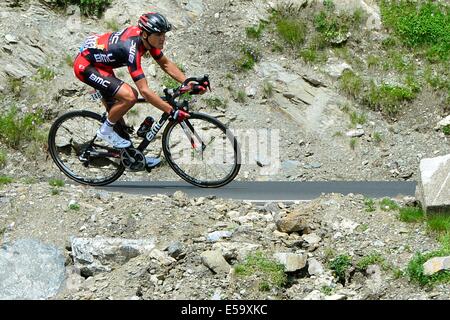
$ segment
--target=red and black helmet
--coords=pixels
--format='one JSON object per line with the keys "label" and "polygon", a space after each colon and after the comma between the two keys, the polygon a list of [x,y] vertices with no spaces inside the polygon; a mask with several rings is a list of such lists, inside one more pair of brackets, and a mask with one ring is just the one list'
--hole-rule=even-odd
{"label": "red and black helmet", "polygon": [[145,31],[149,33],[154,33],[161,32],[165,33],[171,30],[172,26],[164,16],[158,13],[154,12],[150,12],[150,13],[143,14],[139,19],[138,23],[138,27]]}

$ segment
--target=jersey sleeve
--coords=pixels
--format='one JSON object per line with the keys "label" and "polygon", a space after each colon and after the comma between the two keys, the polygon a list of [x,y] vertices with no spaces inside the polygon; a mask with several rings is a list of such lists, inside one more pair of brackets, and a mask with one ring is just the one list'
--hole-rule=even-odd
{"label": "jersey sleeve", "polygon": [[159,49],[155,48],[151,48],[150,51],[151,56],[156,60],[158,60],[163,56],[163,52]]}
{"label": "jersey sleeve", "polygon": [[138,51],[134,54],[130,53],[128,61],[128,69],[131,76],[134,82],[146,77],[145,76],[141,64],[141,58],[143,54],[144,53],[140,50],[136,50]]}

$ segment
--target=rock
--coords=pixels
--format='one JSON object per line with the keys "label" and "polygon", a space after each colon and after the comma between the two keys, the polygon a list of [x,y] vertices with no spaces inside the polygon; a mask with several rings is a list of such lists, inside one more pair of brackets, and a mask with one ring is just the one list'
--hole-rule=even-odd
{"label": "rock", "polygon": [[171,244],[170,244],[168,248],[167,249],[169,256],[176,259],[179,258],[181,258],[181,256],[183,252],[183,245],[179,242],[175,242]]}
{"label": "rock", "polygon": [[314,233],[309,233],[311,234],[306,234],[302,236],[303,240],[306,241],[309,245],[313,245],[317,244],[321,241],[321,237]]}
{"label": "rock", "polygon": [[314,258],[310,258],[307,262],[308,262],[308,273],[311,275],[320,275],[324,273],[324,269],[321,263]]}
{"label": "rock", "polygon": [[313,290],[313,291],[308,294],[308,295],[303,298],[303,300],[319,300],[323,299],[323,294],[318,290]]}
{"label": "rock", "polygon": [[207,236],[207,241],[211,242],[215,242],[221,239],[226,238],[231,238],[231,237],[233,233],[230,231],[214,231],[216,232],[209,233]]}
{"label": "rock", "polygon": [[281,165],[282,169],[287,171],[296,169],[299,166],[300,162],[295,160],[284,160],[286,161],[282,161]]}
{"label": "rock", "polygon": [[441,129],[446,126],[449,126],[450,124],[450,115],[438,122],[436,129]]}
{"label": "rock", "polygon": [[11,44],[15,44],[19,42],[18,41],[17,39],[14,35],[8,34],[4,36],[6,37],[5,38],[7,42],[7,43]]}
{"label": "rock", "polygon": [[346,136],[351,137],[360,137],[364,135],[365,133],[366,132],[362,129],[354,129],[356,130],[351,130],[346,133]]}
{"label": "rock", "polygon": [[354,13],[358,9],[363,10],[367,19],[365,23],[367,30],[381,30],[382,26],[381,19],[380,9],[376,3],[370,0],[369,1],[365,0],[340,0],[338,1],[334,1],[336,11],[345,11],[350,13]]}
{"label": "rock", "polygon": [[434,158],[428,158],[420,160],[420,177],[419,182],[416,188],[416,197],[420,202],[424,211],[428,214],[444,212],[450,212],[450,154]]}
{"label": "rock", "polygon": [[108,272],[117,265],[121,265],[133,258],[143,254],[149,254],[155,247],[155,239],[131,239],[109,238],[72,238],[72,252],[74,260],[74,264],[80,271],[83,276],[91,276],[101,272]]}
{"label": "rock", "polygon": [[224,258],[220,252],[220,251],[215,250],[213,251],[206,251],[201,254],[201,257],[203,264],[213,271],[214,273],[219,274],[227,274],[231,271],[231,267]]}
{"label": "rock", "polygon": [[253,85],[251,85],[245,88],[245,94],[249,97],[253,97],[255,96],[257,92],[257,88]]}
{"label": "rock", "polygon": [[348,64],[335,58],[329,58],[326,65],[322,70],[322,71],[326,73],[330,76],[335,79],[338,79],[343,75],[344,71],[348,70],[352,71],[352,67]]}
{"label": "rock", "polygon": [[64,254],[54,247],[43,243],[34,239],[20,239],[12,243],[4,243],[0,248],[0,300],[30,299],[32,300],[47,299],[56,295],[65,279],[65,259]]}
{"label": "rock", "polygon": [[304,230],[308,227],[305,214],[301,212],[297,211],[294,211],[281,218],[276,221],[276,224],[278,231],[286,233],[298,232],[302,232]]}
{"label": "rock", "polygon": [[307,255],[305,254],[283,253],[276,253],[275,252],[274,257],[277,261],[285,266],[285,271],[288,272],[294,272],[303,269],[306,265],[307,259]]}
{"label": "rock", "polygon": [[332,294],[334,295],[326,296],[324,300],[346,300],[347,298],[347,296],[342,294]]}
{"label": "rock", "polygon": [[219,242],[213,244],[212,249],[218,251],[220,251],[222,255],[227,261],[231,260],[235,260],[242,261],[250,254],[258,250],[261,246],[260,244],[256,244],[241,242]]}
{"label": "rock", "polygon": [[176,191],[173,195],[173,199],[176,205],[180,207],[183,207],[189,204],[189,199],[186,193],[185,193],[181,191]]}
{"label": "rock", "polygon": [[164,252],[157,249],[154,249],[150,251],[148,255],[152,258],[158,261],[159,264],[166,266],[168,266],[176,262],[177,261],[173,258],[169,256]]}
{"label": "rock", "polygon": [[430,276],[442,270],[450,270],[450,256],[445,256],[447,257],[435,257],[430,259],[423,264],[424,270],[424,275]]}

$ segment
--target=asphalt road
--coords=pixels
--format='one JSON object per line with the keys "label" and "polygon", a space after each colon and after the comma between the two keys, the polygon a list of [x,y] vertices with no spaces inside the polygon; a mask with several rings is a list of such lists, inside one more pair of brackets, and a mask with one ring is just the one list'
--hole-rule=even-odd
{"label": "asphalt road", "polygon": [[345,195],[351,193],[358,194],[362,194],[368,197],[375,198],[403,196],[414,196],[416,186],[416,182],[412,181],[399,182],[387,181],[336,181],[302,182],[275,181],[267,182],[245,182],[235,181],[223,187],[216,189],[208,189],[196,187],[184,182],[169,182],[165,181],[157,182],[154,181],[150,182],[117,182],[98,188],[113,192],[117,192],[147,195],[158,194],[165,194],[172,195],[175,191],[180,190],[193,197],[208,196],[213,195],[221,198],[241,200],[246,200],[254,202],[265,202],[278,201],[282,202],[305,201],[316,198],[323,193],[340,193]]}

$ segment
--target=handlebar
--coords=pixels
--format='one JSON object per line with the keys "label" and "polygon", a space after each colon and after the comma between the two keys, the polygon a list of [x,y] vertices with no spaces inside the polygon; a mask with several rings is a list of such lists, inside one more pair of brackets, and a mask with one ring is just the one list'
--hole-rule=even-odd
{"label": "handlebar", "polygon": [[[183,88],[187,86],[189,82],[197,82],[198,84],[207,88],[211,91],[210,83],[208,74],[206,74],[202,77],[191,77],[186,79],[182,84],[182,85],[175,89],[169,89],[167,88],[163,90],[164,93],[167,100],[170,104],[174,104],[174,100],[182,94],[189,91],[187,91],[187,90],[183,92]],[[194,89],[195,91],[195,86],[198,86],[196,85],[195,84]]]}

